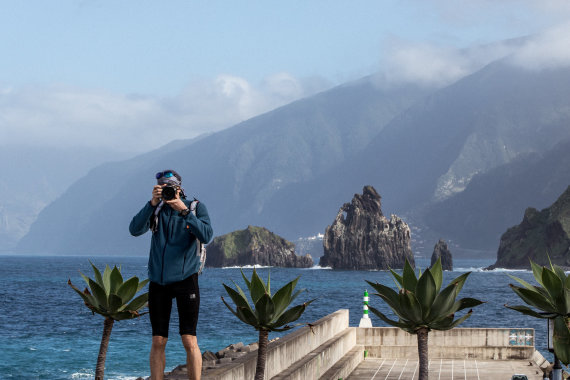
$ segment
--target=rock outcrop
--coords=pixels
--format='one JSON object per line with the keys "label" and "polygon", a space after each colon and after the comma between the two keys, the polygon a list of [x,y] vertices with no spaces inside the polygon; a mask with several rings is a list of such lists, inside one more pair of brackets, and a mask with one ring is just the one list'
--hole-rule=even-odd
{"label": "rock outcrop", "polygon": [[505,268],[530,268],[529,258],[541,265],[549,265],[548,256],[554,264],[564,267],[570,267],[570,185],[563,194],[551,206],[540,211],[533,208],[527,208],[522,222],[518,225],[510,228],[502,235],[497,255],[497,262],[488,269],[500,267]]}
{"label": "rock outcrop", "polygon": [[433,253],[431,257],[431,262],[430,267],[434,265],[438,258],[441,258],[442,269],[452,271],[453,269],[453,262],[452,255],[448,247],[446,242],[441,238],[434,247]]}
{"label": "rock outcrop", "polygon": [[345,203],[340,209],[332,225],[327,227],[323,241],[324,253],[320,260],[320,266],[329,266],[335,269],[346,269],[363,270],[397,268],[402,268],[406,258],[413,266],[415,265],[410,243],[410,227],[398,217],[392,214],[389,220],[382,214],[381,205],[381,197],[372,186],[365,186],[362,195],[356,194],[350,203]]}
{"label": "rock outcrop", "polygon": [[310,255],[298,256],[295,253],[295,245],[292,243],[262,227],[249,226],[245,229],[236,231],[214,238],[212,242],[207,246],[207,258],[206,265],[210,267],[219,267],[253,265],[287,267],[305,268],[313,266],[313,261]]}

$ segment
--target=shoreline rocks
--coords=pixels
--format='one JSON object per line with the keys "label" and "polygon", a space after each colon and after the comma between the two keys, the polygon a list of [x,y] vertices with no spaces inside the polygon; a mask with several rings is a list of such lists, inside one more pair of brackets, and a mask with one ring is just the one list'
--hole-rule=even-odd
{"label": "shoreline rocks", "polygon": [[[254,342],[244,346],[243,342],[237,342],[239,343],[232,344],[214,353],[210,351],[205,351],[202,355],[202,374],[203,376],[207,375],[208,370],[219,368],[231,363],[232,361],[258,349],[258,343]],[[188,377],[186,364],[177,365],[172,371],[165,373],[164,380],[186,380]],[[269,341],[269,343],[279,339],[279,336]],[[143,378],[139,378],[136,380],[144,380]],[[150,380],[149,376],[146,380]]]}

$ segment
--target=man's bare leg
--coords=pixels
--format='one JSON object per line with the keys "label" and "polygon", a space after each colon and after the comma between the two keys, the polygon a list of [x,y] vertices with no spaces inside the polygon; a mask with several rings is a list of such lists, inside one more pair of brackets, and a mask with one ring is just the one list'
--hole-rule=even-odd
{"label": "man's bare leg", "polygon": [[201,352],[198,345],[196,336],[187,334],[183,334],[185,335],[181,335],[182,341],[187,354],[187,371],[189,380],[201,380],[202,360]]}
{"label": "man's bare leg", "polygon": [[150,358],[151,380],[163,380],[164,376],[165,364],[165,349],[167,342],[168,338],[160,336],[152,336],[152,344],[150,354]]}

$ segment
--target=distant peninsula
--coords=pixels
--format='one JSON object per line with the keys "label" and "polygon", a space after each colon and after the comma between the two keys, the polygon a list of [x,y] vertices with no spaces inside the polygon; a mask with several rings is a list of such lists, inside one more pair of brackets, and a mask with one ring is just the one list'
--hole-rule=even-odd
{"label": "distant peninsula", "polygon": [[207,258],[206,265],[209,267],[221,267],[255,265],[300,268],[307,268],[313,266],[313,262],[312,257],[308,254],[304,256],[299,256],[295,254],[295,245],[263,227],[249,226],[245,229],[236,231],[214,238],[212,242],[207,246]]}
{"label": "distant peninsula", "polygon": [[324,253],[320,260],[320,266],[329,266],[336,269],[371,270],[377,269],[402,268],[406,259],[414,266],[414,259],[411,248],[410,228],[402,219],[395,215],[391,215],[390,220],[384,216],[381,209],[381,198],[373,186],[364,186],[362,195],[356,193],[350,203],[345,203],[340,209],[332,225],[327,227],[323,241]]}
{"label": "distant peninsula", "polygon": [[519,225],[509,228],[501,237],[496,263],[488,268],[530,268],[529,258],[541,265],[549,265],[548,256],[553,263],[570,269],[570,185],[566,190],[551,206],[540,211],[534,208],[527,208],[522,221]]}

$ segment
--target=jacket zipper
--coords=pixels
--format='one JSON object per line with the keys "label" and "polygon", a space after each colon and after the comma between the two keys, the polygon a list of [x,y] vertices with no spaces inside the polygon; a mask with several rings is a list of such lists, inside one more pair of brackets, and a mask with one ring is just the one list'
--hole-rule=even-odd
{"label": "jacket zipper", "polygon": [[164,266],[165,252],[169,238],[170,234],[170,225],[172,214],[172,210],[170,210],[169,217],[167,225],[166,238],[162,254],[162,261],[161,280],[161,285],[164,284]]}

